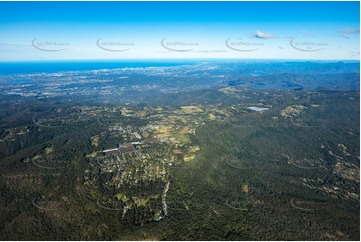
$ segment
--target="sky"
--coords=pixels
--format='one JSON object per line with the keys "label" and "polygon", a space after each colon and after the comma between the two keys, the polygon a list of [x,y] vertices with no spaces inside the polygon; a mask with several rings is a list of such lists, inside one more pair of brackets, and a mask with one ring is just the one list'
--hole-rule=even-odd
{"label": "sky", "polygon": [[0,2],[0,61],[63,60],[96,59],[177,59],[193,58],[197,59],[214,58],[280,59],[321,60],[360,60],[360,2],[354,2]]}

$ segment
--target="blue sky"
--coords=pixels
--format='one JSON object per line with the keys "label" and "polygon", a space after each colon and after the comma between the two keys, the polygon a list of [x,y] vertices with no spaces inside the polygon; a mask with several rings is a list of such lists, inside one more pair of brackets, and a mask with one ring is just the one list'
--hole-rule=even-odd
{"label": "blue sky", "polygon": [[225,58],[290,59],[359,59],[360,33],[359,2],[0,2],[0,60],[52,60],[75,59],[128,59],[151,58]]}

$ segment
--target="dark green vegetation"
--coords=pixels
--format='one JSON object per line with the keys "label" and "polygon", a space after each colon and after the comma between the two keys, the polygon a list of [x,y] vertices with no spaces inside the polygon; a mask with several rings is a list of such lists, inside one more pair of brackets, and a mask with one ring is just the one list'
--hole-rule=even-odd
{"label": "dark green vegetation", "polygon": [[[258,91],[246,89],[236,90],[229,89],[220,91],[204,91],[204,98],[199,99],[200,93],[188,94],[171,94],[178,97],[167,105],[187,105],[190,98],[205,110],[208,101],[230,102],[219,105],[218,110],[233,114],[209,121],[197,127],[194,134],[189,134],[192,144],[201,147],[194,160],[168,166],[165,180],[159,179],[129,188],[123,186],[119,189],[107,185],[113,174],[101,172],[101,165],[89,156],[95,149],[94,141],[100,150],[115,147],[125,138],[109,130],[107,126],[117,122],[136,130],[152,121],[153,115],[138,117],[111,111],[118,106],[104,105],[86,109],[84,104],[63,104],[47,101],[23,100],[19,102],[8,100],[1,103],[0,152],[0,240],[217,240],[359,240],[359,154],[360,147],[359,92],[316,92],[276,90]],[[157,211],[162,209],[162,194],[168,181],[169,187],[166,197],[168,215],[156,223]],[[260,104],[270,106],[270,111],[258,112],[249,111],[245,107]],[[123,218],[126,197],[141,197],[139,204],[132,202]],[[161,148],[156,144],[149,147],[167,152],[168,144]],[[146,105],[131,106],[133,110],[142,112]],[[90,139],[99,134],[99,140]],[[90,185],[86,182],[90,179],[94,182]]]}

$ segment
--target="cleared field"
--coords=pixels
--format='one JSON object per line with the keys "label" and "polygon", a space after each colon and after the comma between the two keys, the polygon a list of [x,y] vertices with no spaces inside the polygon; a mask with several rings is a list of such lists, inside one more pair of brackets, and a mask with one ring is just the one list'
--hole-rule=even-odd
{"label": "cleared field", "polygon": [[187,114],[194,113],[199,113],[204,111],[198,106],[182,106],[181,109],[184,113],[189,113]]}

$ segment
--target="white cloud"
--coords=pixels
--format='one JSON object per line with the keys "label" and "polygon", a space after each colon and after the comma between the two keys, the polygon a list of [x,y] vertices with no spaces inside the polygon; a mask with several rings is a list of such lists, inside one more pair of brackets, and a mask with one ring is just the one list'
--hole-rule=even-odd
{"label": "white cloud", "polygon": [[230,52],[226,50],[196,50],[191,52],[207,53],[219,53],[219,52],[223,53]]}
{"label": "white cloud", "polygon": [[255,38],[266,39],[274,38],[275,37],[271,34],[262,32],[258,30],[257,30],[255,35],[254,36]]}
{"label": "white cloud", "polygon": [[357,33],[355,34],[359,33],[358,34],[360,33],[360,29],[347,29],[342,31],[344,32],[342,33],[347,33],[351,34],[352,33]]}
{"label": "white cloud", "polygon": [[360,30],[359,28],[357,29],[346,29],[337,31],[338,33],[342,35],[342,37],[346,39],[350,39],[351,35],[358,34],[360,34]]}

